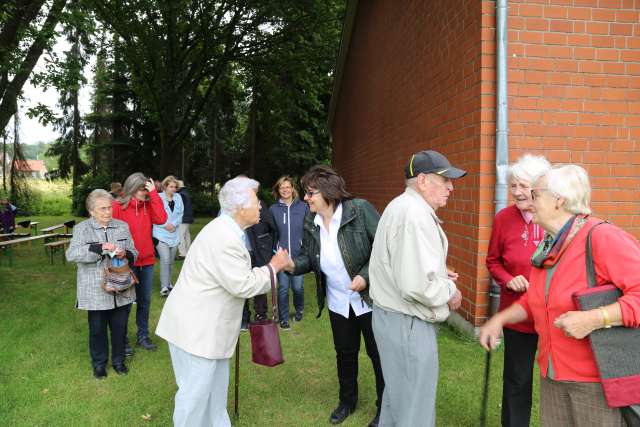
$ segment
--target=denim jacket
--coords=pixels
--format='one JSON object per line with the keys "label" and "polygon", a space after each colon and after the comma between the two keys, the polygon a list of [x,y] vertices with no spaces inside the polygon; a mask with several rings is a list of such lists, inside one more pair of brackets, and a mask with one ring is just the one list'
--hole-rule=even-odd
{"label": "denim jacket", "polygon": [[[367,304],[372,305],[368,294],[369,278],[368,268],[372,245],[380,216],[376,210],[368,201],[361,199],[342,200],[343,211],[340,226],[338,230],[338,244],[345,267],[351,279],[357,275],[362,275],[368,286],[360,292],[361,297]],[[311,212],[306,215],[304,223],[303,241],[300,255],[294,258],[295,268],[293,275],[303,274],[313,270],[316,278],[318,307],[319,311],[317,317],[320,317],[326,299],[326,281],[320,266],[320,229],[314,222],[316,213]]]}

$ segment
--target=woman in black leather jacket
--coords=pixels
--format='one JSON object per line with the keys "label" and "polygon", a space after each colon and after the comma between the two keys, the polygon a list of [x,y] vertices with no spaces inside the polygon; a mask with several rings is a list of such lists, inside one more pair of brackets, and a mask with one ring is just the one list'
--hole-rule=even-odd
{"label": "woman in black leather jacket", "polygon": [[337,370],[340,387],[338,407],[330,415],[331,424],[339,424],[355,410],[358,396],[357,385],[358,357],[360,346],[360,335],[364,337],[366,351],[372,363],[376,379],[377,405],[376,416],[368,426],[377,427],[384,384],[379,356],[372,330],[370,300],[368,296],[368,268],[372,245],[380,215],[370,203],[362,199],[355,199],[346,191],[344,180],[330,167],[319,165],[310,169],[301,180],[305,200],[309,205],[310,211],[305,220],[301,253],[293,261],[290,271],[296,275],[314,271],[316,278],[318,302],[320,316],[326,297],[337,360]]}

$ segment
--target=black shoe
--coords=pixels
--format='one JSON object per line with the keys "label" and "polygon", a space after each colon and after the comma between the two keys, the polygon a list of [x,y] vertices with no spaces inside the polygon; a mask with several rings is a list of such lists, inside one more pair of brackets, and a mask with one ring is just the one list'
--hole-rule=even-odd
{"label": "black shoe", "polygon": [[255,317],[255,321],[267,320],[266,319],[266,315],[258,314],[256,314]]}
{"label": "black shoe", "polygon": [[280,325],[281,329],[286,330],[290,330],[291,328],[288,322],[282,321],[281,320]]}
{"label": "black shoe", "polygon": [[125,364],[121,364],[119,365],[113,365],[113,368],[118,375],[124,375],[128,374],[129,371]]}
{"label": "black shoe", "polygon": [[355,411],[355,409],[345,404],[341,403],[332,413],[330,417],[330,424],[339,424],[343,422],[349,415]]}
{"label": "black shoe", "polygon": [[373,419],[369,424],[368,427],[378,427],[379,423],[379,414],[376,414],[376,415]]}
{"label": "black shoe", "polygon": [[137,346],[144,348],[146,350],[151,351],[155,351],[158,347],[154,344],[153,344],[149,337],[145,337],[141,339],[138,339],[137,344]]}
{"label": "black shoe", "polygon": [[134,351],[132,347],[127,343],[124,348],[124,356],[127,357],[131,357],[134,355]]}
{"label": "black shoe", "polygon": [[300,322],[302,320],[303,316],[303,312],[301,311],[295,313],[294,319],[296,322]]}
{"label": "black shoe", "polygon": [[95,378],[99,379],[103,379],[107,377],[107,373],[106,368],[105,366],[96,366],[98,367],[94,367],[94,374]]}
{"label": "black shoe", "polygon": [[243,331],[248,331],[249,327],[249,321],[247,320],[242,320],[241,326],[240,330]]}

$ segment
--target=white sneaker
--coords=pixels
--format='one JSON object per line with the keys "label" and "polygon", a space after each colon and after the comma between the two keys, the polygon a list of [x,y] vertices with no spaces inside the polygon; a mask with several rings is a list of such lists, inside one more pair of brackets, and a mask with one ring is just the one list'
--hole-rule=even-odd
{"label": "white sneaker", "polygon": [[169,288],[165,287],[163,287],[160,292],[160,295],[164,297],[168,296],[170,292]]}

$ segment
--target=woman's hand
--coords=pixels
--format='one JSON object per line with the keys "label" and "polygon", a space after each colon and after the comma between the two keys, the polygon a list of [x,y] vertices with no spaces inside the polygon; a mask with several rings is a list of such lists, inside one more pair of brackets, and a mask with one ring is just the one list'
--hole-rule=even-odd
{"label": "woman's hand", "polygon": [[273,256],[270,261],[270,264],[274,270],[274,272],[278,272],[282,270],[286,267],[289,266],[291,261],[287,250],[280,248]]}
{"label": "woman's hand", "polygon": [[115,247],[115,255],[116,257],[121,259],[125,257],[126,253],[126,252],[124,249]]}
{"label": "woman's hand", "polygon": [[115,251],[117,249],[115,244],[113,243],[107,242],[102,244],[102,250],[105,250],[111,252]]}
{"label": "woman's hand", "polygon": [[569,311],[556,318],[554,322],[554,326],[562,330],[567,337],[578,339],[583,339],[595,330],[603,326],[603,318],[599,310],[589,310],[587,311]]}
{"label": "woman's hand", "polygon": [[148,178],[145,182],[144,186],[146,190],[147,190],[150,192],[154,190],[155,190],[155,186],[154,182],[152,178]]}
{"label": "woman's hand", "polygon": [[454,282],[456,282],[459,277],[459,274],[452,270],[448,268],[447,269],[448,278]]}
{"label": "woman's hand", "polygon": [[479,339],[480,343],[483,348],[488,351],[496,349],[498,345],[502,332],[503,324],[499,317],[500,316],[494,316],[486,322],[480,329]]}
{"label": "woman's hand", "polygon": [[353,279],[351,284],[350,285],[350,289],[353,291],[359,292],[365,289],[367,285],[365,279],[360,275],[356,275]]}
{"label": "woman's hand", "polygon": [[522,275],[518,275],[509,281],[506,285],[507,288],[512,290],[516,292],[524,292],[528,289],[529,283],[526,278],[525,279]]}
{"label": "woman's hand", "polygon": [[460,307],[462,300],[462,296],[460,291],[458,290],[457,290],[447,303],[450,309],[450,310],[454,311],[458,309]]}
{"label": "woman's hand", "polygon": [[167,223],[164,227],[167,231],[171,232],[171,233],[175,231],[175,229],[176,229],[174,225],[170,223]]}

